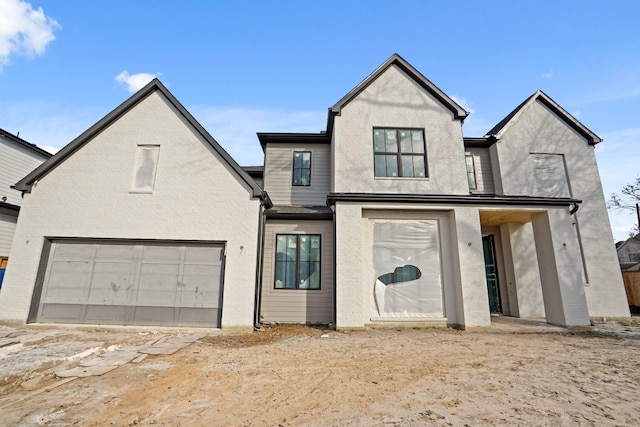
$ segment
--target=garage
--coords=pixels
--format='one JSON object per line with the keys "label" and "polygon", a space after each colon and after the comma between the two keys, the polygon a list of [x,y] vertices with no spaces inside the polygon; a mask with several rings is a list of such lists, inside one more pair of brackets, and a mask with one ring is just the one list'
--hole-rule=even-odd
{"label": "garage", "polygon": [[224,244],[207,242],[166,242],[59,239],[51,239],[45,246],[42,265],[46,262],[46,267],[40,273],[29,320],[42,323],[68,323],[220,327],[224,268]]}

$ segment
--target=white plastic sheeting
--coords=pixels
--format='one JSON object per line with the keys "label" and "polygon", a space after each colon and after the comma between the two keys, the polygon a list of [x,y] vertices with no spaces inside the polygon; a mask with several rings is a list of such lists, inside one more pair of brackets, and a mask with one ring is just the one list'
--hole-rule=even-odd
{"label": "white plastic sheeting", "polygon": [[536,195],[547,197],[570,197],[569,187],[567,181],[567,176],[564,163],[563,155],[559,154],[531,154],[531,159],[533,167],[536,189]]}
{"label": "white plastic sheeting", "polygon": [[373,229],[373,265],[376,279],[373,288],[376,309],[380,317],[443,317],[443,305],[438,220],[408,220],[370,219]]}

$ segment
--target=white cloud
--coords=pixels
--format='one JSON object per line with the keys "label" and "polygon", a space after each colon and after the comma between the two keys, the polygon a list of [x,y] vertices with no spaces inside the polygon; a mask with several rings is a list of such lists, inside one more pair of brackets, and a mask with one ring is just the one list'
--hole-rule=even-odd
{"label": "white cloud", "polygon": [[551,71],[547,72],[546,72],[542,74],[542,77],[546,79],[552,79],[553,77],[553,72]]}
{"label": "white cloud", "polygon": [[126,69],[119,74],[115,78],[116,81],[125,84],[129,93],[135,93],[143,87],[152,80],[157,77],[161,75],[161,73],[157,73],[153,74],[149,73],[145,73],[129,74]]}
{"label": "white cloud", "polygon": [[54,31],[61,28],[57,21],[45,15],[42,8],[33,9],[30,3],[20,0],[0,0],[0,69],[9,63],[10,56],[14,54],[30,56],[41,55],[51,41],[55,40]]}
{"label": "white cloud", "polygon": [[453,100],[471,114],[475,112],[475,110],[472,106],[472,105],[466,98],[457,96],[455,95],[451,95],[453,96],[450,96]]}

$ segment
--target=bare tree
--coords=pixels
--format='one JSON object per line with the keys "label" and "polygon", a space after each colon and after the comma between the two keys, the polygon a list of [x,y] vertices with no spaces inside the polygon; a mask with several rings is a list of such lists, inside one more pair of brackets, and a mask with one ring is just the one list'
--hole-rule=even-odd
{"label": "bare tree", "polygon": [[630,234],[631,237],[640,232],[640,175],[633,182],[628,184],[623,187],[619,194],[612,194],[607,205],[609,209],[614,210],[631,211],[631,212],[635,211],[638,217],[638,222]]}

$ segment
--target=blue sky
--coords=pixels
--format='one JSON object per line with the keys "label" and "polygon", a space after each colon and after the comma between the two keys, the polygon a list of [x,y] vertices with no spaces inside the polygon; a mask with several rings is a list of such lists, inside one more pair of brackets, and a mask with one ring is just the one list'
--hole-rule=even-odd
{"label": "blue sky", "polygon": [[[61,0],[0,0],[0,127],[51,151],[58,150],[126,99],[138,87],[156,75],[241,165],[262,164],[262,154],[255,132],[316,132],[325,129],[327,109],[396,51],[472,114],[463,125],[464,136],[482,136],[535,90],[541,89],[605,140],[596,149],[605,196],[617,190],[640,174],[640,34],[637,30],[640,2],[632,1],[383,1],[312,2],[308,1],[158,1],[92,0],[84,3]],[[624,239],[635,222],[635,215],[610,213],[615,239]]]}

